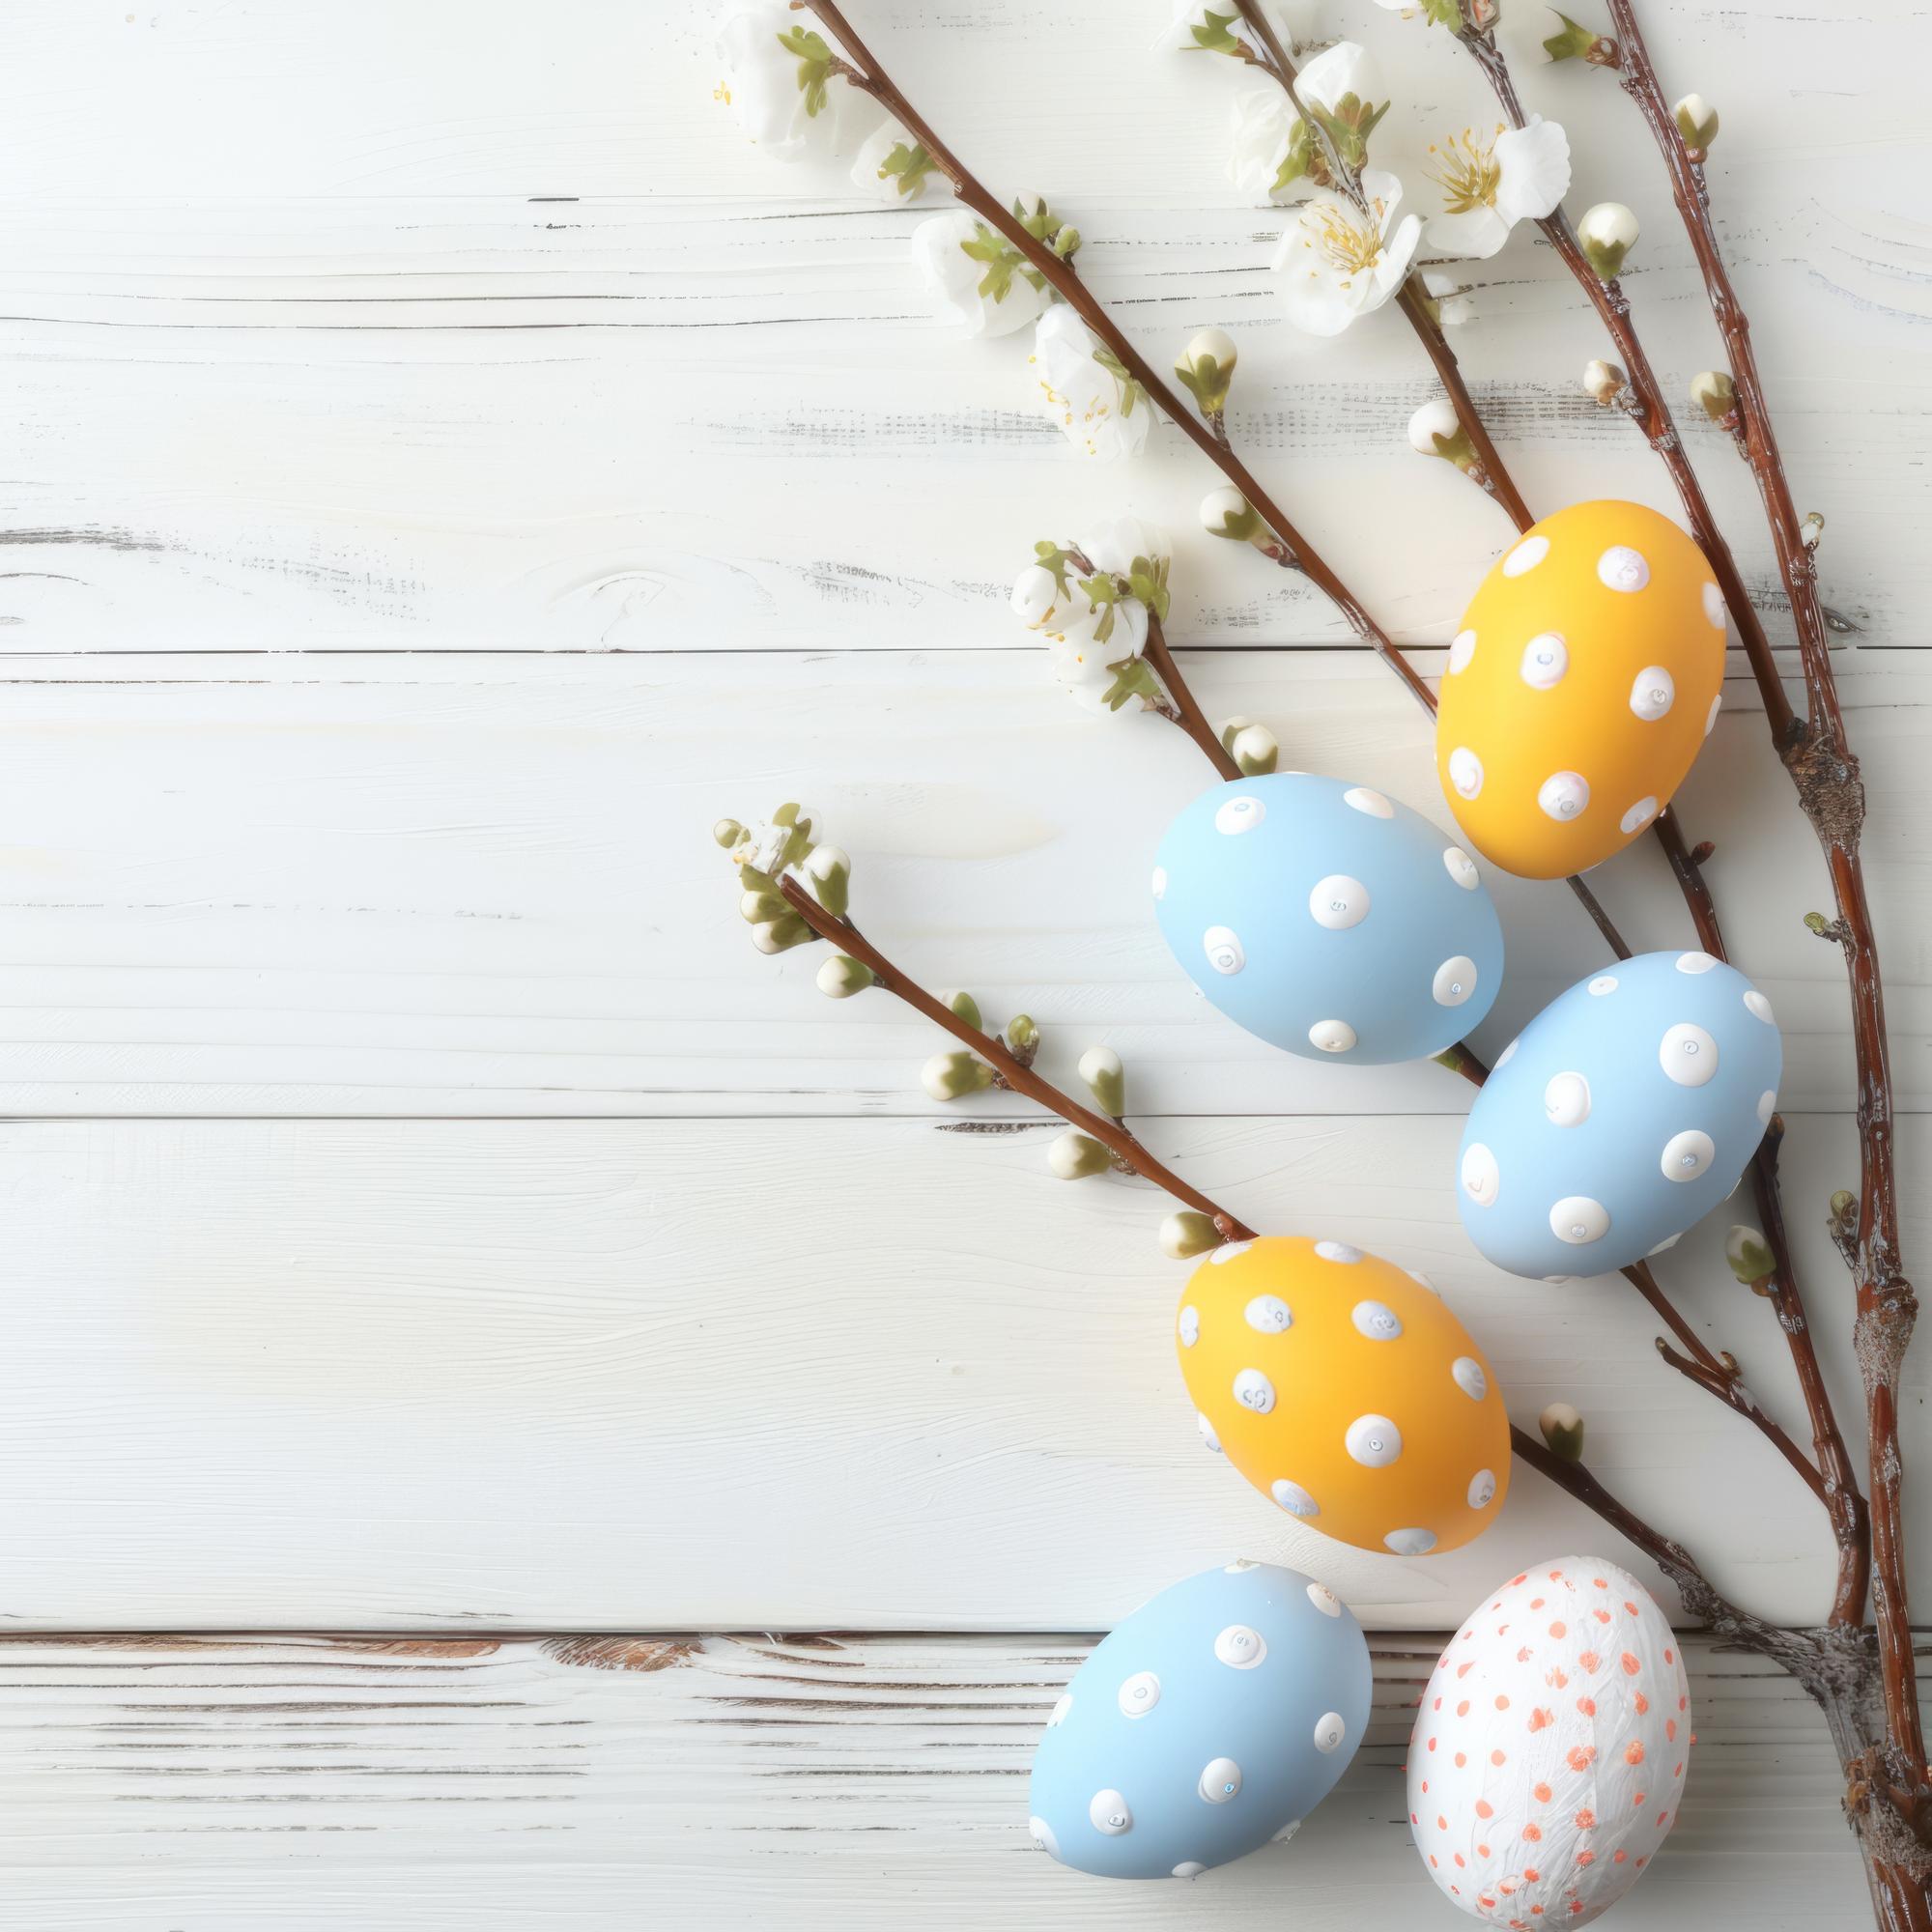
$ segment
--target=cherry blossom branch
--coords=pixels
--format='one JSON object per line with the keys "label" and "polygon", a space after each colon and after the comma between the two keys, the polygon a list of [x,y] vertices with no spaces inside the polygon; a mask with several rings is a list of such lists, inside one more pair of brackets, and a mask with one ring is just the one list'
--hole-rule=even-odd
{"label": "cherry blossom branch", "polygon": [[850,919],[832,914],[789,873],[778,880],[778,889],[794,912],[817,934],[867,968],[876,983],[957,1039],[992,1068],[997,1084],[1035,1101],[1104,1146],[1124,1170],[1151,1180],[1183,1204],[1210,1217],[1225,1240],[1252,1240],[1255,1233],[1160,1162],[1118,1121],[1094,1112],[1036,1073],[997,1037],[975,1027],[904,973],[863,935]]}
{"label": "cherry blossom branch", "polygon": [[1073,267],[1034,235],[962,165],[891,79],[833,0],[790,0],[794,10],[811,12],[842,48],[851,65],[842,69],[849,79],[886,106],[920,143],[961,203],[1006,241],[1103,342],[1130,377],[1246,499],[1294,558],[1299,569],[1426,707],[1434,704],[1426,684],[1338,575],[1300,533],[1237,455],[1175,392],[1125,336],[1104,306],[1084,285]]}
{"label": "cherry blossom branch", "polygon": [[[1411,270],[1397,296],[1398,305],[1427,353],[1476,457],[1470,478],[1500,503],[1520,532],[1530,528],[1535,519],[1505,466],[1471,397],[1442,326],[1432,314],[1419,272]],[[1280,84],[1307,129],[1310,140],[1324,147],[1333,176],[1343,190],[1366,215],[1368,208],[1359,185],[1316,119],[1308,111],[1297,90],[1298,69],[1274,29],[1259,0],[1234,0],[1260,45],[1260,54],[1250,54],[1251,62]]]}
{"label": "cherry blossom branch", "polygon": [[1710,216],[1701,157],[1694,158],[1664,98],[1631,0],[1608,0],[1624,88],[1635,101],[1661,152],[1732,366],[1741,447],[1759,489],[1798,637],[1809,713],[1796,732],[1773,732],[1827,860],[1838,914],[1836,932],[1850,980],[1858,1073],[1861,1185],[1852,1268],[1857,1305],[1856,1338],[1865,1393],[1869,1463],[1873,1611],[1878,1639],[1896,1801],[1921,1843],[1932,1842],[1932,1784],[1928,1784],[1924,1732],[1918,1697],[1903,1550],[1902,1457],[1897,1429],[1898,1378],[1917,1315],[1917,1295],[1902,1270],[1890,1077],[1879,966],[1860,851],[1865,802],[1857,757],[1849,751],[1812,560],[1779,455],[1749,336]]}
{"label": "cherry blossom branch", "polygon": [[1175,720],[1196,743],[1223,780],[1232,781],[1243,776],[1239,766],[1207,719],[1179,668],[1166,641],[1159,617],[1151,608],[1148,612],[1148,635],[1143,653],[1169,693],[1178,714]]}
{"label": "cherry blossom branch", "polygon": [[[1629,301],[1615,278],[1601,278],[1589,263],[1562,207],[1536,225],[1589,299],[1616,346],[1628,373],[1629,396],[1623,407],[1667,468],[1694,538],[1710,561],[1757,681],[1775,735],[1782,741],[1794,719],[1764,628],[1679,438],[1672,416],[1631,317]],[[1491,30],[1464,28],[1456,35],[1485,74],[1512,125],[1520,129],[1527,122],[1509,66]]]}

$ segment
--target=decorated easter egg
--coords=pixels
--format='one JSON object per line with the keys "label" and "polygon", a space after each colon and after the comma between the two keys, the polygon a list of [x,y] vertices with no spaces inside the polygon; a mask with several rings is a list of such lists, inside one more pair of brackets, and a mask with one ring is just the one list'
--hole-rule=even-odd
{"label": "decorated easter egg", "polygon": [[1370,1709],[1371,1664],[1365,1638],[1353,1615],[1328,1588],[1290,1569],[1241,1561],[1176,1583],[1134,1612],[1095,1648],[1058,1702],[1035,1756],[1029,1796],[1033,1840],[1064,1864],[1102,1876],[1135,1879],[1189,1878],[1291,1834],[1340,1777],[1362,1740]]}
{"label": "decorated easter egg", "polygon": [[1178,1317],[1178,1353],[1205,1441],[1280,1508],[1316,1529],[1359,1548],[1409,1556],[1453,1548],[1477,1536],[1499,1512],[1510,1475],[1509,1422],[1495,1378],[1473,1341],[1425,1279],[1345,1242],[1264,1236],[1216,1248],[1189,1280]]}
{"label": "decorated easter egg", "polygon": [[1460,1151],[1458,1205],[1464,1227],[1487,1258],[1520,1276],[1558,1279],[1610,1272],[1667,1246],[1731,1192],[1772,1120],[1781,1069],[1781,1041],[1769,1000],[1732,967],[1701,952],[1649,953],[1619,962],[1575,985],[1545,1009],[1501,1055],[1470,1111]]}
{"label": "decorated easter egg", "polygon": [[1667,518],[1633,502],[1599,501],[1574,505],[1533,526],[1486,576],[1452,644],[1440,689],[1436,743],[1438,777],[1462,833],[1477,852],[1512,873],[1547,879],[1581,872],[1621,849],[1649,826],[1689,771],[1719,711],[1725,652],[1725,606],[1698,546]]}
{"label": "decorated easter egg", "polygon": [[1677,1816],[1692,1739],[1686,1672],[1671,1628],[1640,1582],[1599,1557],[1573,1556],[1536,1565],[1488,1596],[1448,1643],[1421,1700],[1406,1762],[1411,1833],[1431,1875],[1451,1901],[1479,1920],[1509,1927],[1587,1925],[1622,1897],[1655,1855]]}
{"label": "decorated easter egg", "polygon": [[1173,821],[1159,848],[1151,884],[1161,930],[1179,963],[1211,1003],[1249,1032],[1301,1056],[1372,1065],[1431,1056],[1461,1040],[1487,1013],[1499,988],[1504,955],[1500,923],[1474,862],[1426,819],[1375,789],[1300,772],[1231,781],[1194,800]]}

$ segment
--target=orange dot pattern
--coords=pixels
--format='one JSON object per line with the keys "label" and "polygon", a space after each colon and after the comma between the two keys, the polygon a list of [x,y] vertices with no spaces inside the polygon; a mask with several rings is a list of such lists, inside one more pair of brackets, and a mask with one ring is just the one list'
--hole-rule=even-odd
{"label": "orange dot pattern", "polygon": [[1205,1440],[1281,1509],[1307,1526],[1360,1548],[1415,1558],[1465,1544],[1496,1519],[1512,1469],[1508,1416],[1493,1376],[1461,1322],[1423,1279],[1343,1241],[1264,1237],[1220,1247],[1197,1269],[1181,1298],[1176,1328],[1177,1352]]}
{"label": "orange dot pattern", "polygon": [[1655,1856],[1679,1811],[1690,1743],[1688,1682],[1674,1636],[1661,1610],[1634,1577],[1599,1558],[1567,1556],[1521,1573],[1490,1596],[1455,1635],[1437,1662],[1420,1703],[1407,1762],[1411,1833],[1437,1887],[1472,1918],[1515,1931],[1588,1925],[1620,1898]]}
{"label": "orange dot pattern", "polygon": [[1551,879],[1586,870],[1641,836],[1682,782],[1717,718],[1724,667],[1726,611],[1706,558],[1691,539],[1667,518],[1635,503],[1596,501],[1572,506],[1533,526],[1492,569],[1470,604],[1450,650],[1441,685],[1437,725],[1437,772],[1458,824],[1477,851],[1509,872]]}

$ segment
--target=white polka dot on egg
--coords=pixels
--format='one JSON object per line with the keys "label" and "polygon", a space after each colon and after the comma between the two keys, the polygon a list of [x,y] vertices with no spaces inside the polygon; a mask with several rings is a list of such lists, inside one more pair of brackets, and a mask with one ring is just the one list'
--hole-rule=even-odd
{"label": "white polka dot on egg", "polygon": [[1371,1340],[1384,1342],[1399,1339],[1404,1331],[1400,1318],[1384,1302],[1366,1300],[1354,1305],[1351,1314],[1352,1324],[1359,1333]]}
{"label": "white polka dot on egg", "polygon": [[1453,882],[1465,891],[1476,891],[1480,883],[1479,871],[1467,853],[1461,847],[1452,845],[1444,850],[1442,857],[1445,868]]}
{"label": "white polka dot on egg", "polygon": [[1231,1758],[1219,1757],[1212,1760],[1204,1768],[1197,1785],[1198,1795],[1209,1804],[1224,1804],[1232,1801],[1240,1792],[1242,1777],[1240,1767]]}
{"label": "white polka dot on egg", "polygon": [[1501,569],[1504,576],[1510,578],[1520,577],[1543,561],[1549,550],[1549,539],[1541,535],[1534,535],[1526,538],[1512,550],[1502,562]]}
{"label": "white polka dot on egg", "polygon": [[1123,1796],[1118,1790],[1110,1788],[1096,1793],[1090,1803],[1089,1811],[1090,1820],[1095,1829],[1107,1835],[1119,1835],[1130,1831],[1132,1824],[1132,1814]]}
{"label": "white polka dot on egg", "polygon": [[1278,1478],[1270,1484],[1269,1493],[1276,1504],[1292,1515],[1305,1519],[1318,1517],[1321,1513],[1319,1504],[1310,1492],[1300,1485],[1287,1478]]}
{"label": "white polka dot on egg", "polygon": [[1322,1260],[1342,1264],[1353,1264],[1361,1263],[1365,1258],[1365,1251],[1351,1244],[1325,1239],[1317,1241],[1314,1245],[1314,1253]]}
{"label": "white polka dot on egg", "polygon": [[1059,1858],[1059,1849],[1055,1834],[1042,1819],[1036,1816],[1029,1819],[1029,1832],[1035,1846],[1055,1858]]}
{"label": "white polka dot on egg", "polygon": [[1331,1589],[1318,1582],[1310,1582],[1307,1587],[1306,1593],[1311,1604],[1321,1612],[1329,1617],[1339,1619],[1343,1606],[1339,1599]]}
{"label": "white polka dot on egg", "polygon": [[1371,901],[1368,888],[1358,879],[1343,874],[1331,874],[1321,879],[1310,892],[1308,902],[1310,914],[1318,925],[1330,930],[1348,929],[1357,924],[1369,915]]}
{"label": "white polka dot on egg", "polygon": [[1484,780],[1483,766],[1475,752],[1466,746],[1458,746],[1451,751],[1447,767],[1451,784],[1460,795],[1466,799],[1474,799],[1481,791]]}
{"label": "white polka dot on egg", "polygon": [[1357,1033],[1348,1022],[1337,1019],[1319,1020],[1308,1029],[1308,1038],[1314,1046],[1326,1053],[1339,1053],[1350,1050],[1357,1044]]}
{"label": "white polka dot on egg", "polygon": [[1293,1315],[1288,1305],[1279,1297],[1269,1293],[1252,1298],[1244,1308],[1244,1318],[1249,1326],[1259,1332],[1268,1334],[1281,1334],[1293,1326]]}
{"label": "white polka dot on egg", "polygon": [[1537,803],[1546,815],[1558,822],[1572,822],[1586,810],[1590,800],[1590,790],[1587,781],[1579,774],[1573,771],[1558,771],[1546,779],[1538,790]]}
{"label": "white polka dot on egg", "polygon": [[1231,836],[1245,833],[1258,827],[1266,817],[1265,807],[1260,799],[1243,795],[1227,801],[1215,810],[1213,821],[1216,832]]}
{"label": "white polka dot on egg", "polygon": [[1073,1707],[1073,1698],[1071,1693],[1065,1693],[1056,1701],[1048,1719],[1048,1727],[1056,1727],[1063,1722]]}
{"label": "white polka dot on egg", "polygon": [[1566,641],[1560,634],[1550,632],[1533,637],[1523,648],[1519,673],[1524,683],[1537,690],[1550,690],[1563,679],[1569,668],[1569,655]]}
{"label": "white polka dot on egg", "polygon": [[1767,1090],[1760,1095],[1756,1111],[1760,1124],[1769,1127],[1776,1109],[1776,1095],[1775,1090]]}
{"label": "white polka dot on egg", "polygon": [[1726,627],[1726,607],[1720,590],[1715,582],[1706,582],[1702,587],[1702,599],[1704,613],[1708,622],[1721,633]]}
{"label": "white polka dot on egg", "polygon": [[1259,1369],[1247,1368],[1238,1372],[1233,1379],[1232,1392],[1236,1403],[1250,1413],[1264,1414],[1271,1412],[1275,1406],[1276,1392],[1270,1379]]}
{"label": "white polka dot on egg", "polygon": [[1254,1239],[1222,1243],[1211,1252],[1208,1259],[1211,1264],[1221,1265],[1233,1261],[1250,1250],[1256,1244]]}
{"label": "white polka dot on egg", "polygon": [[1775,1025],[1774,1009],[1767,997],[1753,987],[1743,994],[1743,1003],[1752,1015],[1767,1025]]}
{"label": "white polka dot on egg", "polygon": [[1282,1843],[1292,1839],[1300,1829],[1303,1821],[1299,1818],[1292,1821],[1273,1835],[1270,1843]]}
{"label": "white polka dot on egg", "polygon": [[1192,1348],[1198,1343],[1200,1332],[1200,1317],[1198,1309],[1190,1305],[1181,1309],[1179,1317],[1178,1331],[1180,1342],[1185,1347]]}
{"label": "white polka dot on egg", "polygon": [[1416,1269],[1405,1269],[1407,1276],[1432,1294],[1439,1294],[1439,1290],[1428,1275]]}
{"label": "white polka dot on egg", "polygon": [[1639,719],[1646,722],[1655,722],[1666,716],[1674,704],[1675,687],[1671,673],[1664,668],[1652,665],[1638,671],[1634,681],[1629,699],[1629,708]]}
{"label": "white polka dot on egg", "polygon": [[1183,1861],[1173,1867],[1172,1876],[1178,1879],[1190,1880],[1198,1876],[1208,1868],[1206,1864],[1200,1861]]}
{"label": "white polka dot on egg", "polygon": [[1681,1232],[1667,1237],[1647,1251],[1646,1258],[1651,1258],[1663,1253],[1675,1246],[1682,1237]]}
{"label": "white polka dot on egg", "polygon": [[1478,1205],[1486,1207],[1493,1204],[1499,1192],[1499,1167],[1492,1151],[1484,1144],[1474,1142],[1463,1151],[1460,1167],[1461,1183],[1466,1195]]}
{"label": "white polka dot on egg", "polygon": [[1214,1453],[1224,1453],[1222,1445],[1210,1420],[1206,1414],[1197,1412],[1197,1428],[1205,1446]]}
{"label": "white polka dot on egg", "polygon": [[1127,1678],[1120,1688],[1117,1698],[1119,1707],[1126,1717],[1136,1719],[1145,1716],[1159,1703],[1161,1695],[1160,1679],[1151,1671],[1143,1671]]}
{"label": "white polka dot on egg", "polygon": [[1498,1070],[1510,1062],[1516,1053],[1520,1043],[1520,1039],[1512,1039],[1497,1057],[1493,1065],[1492,1070]]}
{"label": "white polka dot on egg", "polygon": [[1436,969],[1432,980],[1432,995],[1437,1006],[1456,1007],[1465,1003],[1475,991],[1478,976],[1475,962],[1467,955],[1458,954],[1444,961]]}
{"label": "white polka dot on egg", "polygon": [[1642,829],[1657,815],[1659,804],[1657,797],[1647,795],[1634,803],[1624,812],[1619,821],[1620,830],[1628,834],[1633,834]]}
{"label": "white polka dot on egg", "polygon": [[1472,1478],[1467,1491],[1467,1501],[1470,1508],[1479,1509],[1487,1507],[1493,1499],[1496,1492],[1496,1478],[1491,1469],[1480,1469]]}
{"label": "white polka dot on egg", "polygon": [[1558,1200],[1549,1210],[1548,1223],[1553,1234],[1567,1244],[1583,1245],[1597,1240],[1609,1231],[1611,1220],[1608,1211],[1602,1203],[1590,1197],[1571,1196]]}
{"label": "white polka dot on egg", "polygon": [[1618,989],[1619,981],[1615,976],[1604,975],[1594,979],[1588,983],[1587,992],[1594,997],[1603,997]]}
{"label": "white polka dot on egg", "polygon": [[1598,579],[1608,588],[1623,593],[1635,593],[1646,587],[1650,581],[1650,569],[1647,561],[1639,552],[1628,546],[1616,545],[1605,550],[1599,558],[1597,566]]}
{"label": "white polka dot on egg", "polygon": [[1449,674],[1456,674],[1465,669],[1472,659],[1477,642],[1477,633],[1471,629],[1465,629],[1459,633],[1453,640],[1449,649],[1446,668]]}
{"label": "white polka dot on egg", "polygon": [[1152,871],[1151,885],[1152,897],[1157,901],[1164,899],[1168,882],[1165,867],[1156,867]]}
{"label": "white polka dot on egg", "polygon": [[1719,1050],[1716,1040],[1708,1031],[1691,1023],[1679,1023],[1666,1030],[1660,1043],[1659,1060],[1664,1073],[1675,1084],[1686,1087],[1701,1087],[1714,1078],[1719,1070]]}
{"label": "white polka dot on egg", "polygon": [[1591,1111],[1591,1089],[1587,1077],[1578,1071],[1566,1070],[1551,1077],[1545,1087],[1544,1103],[1546,1115],[1551,1123],[1560,1127],[1576,1127],[1588,1119]]}
{"label": "white polka dot on egg", "polygon": [[1313,1733],[1313,1740],[1318,1750],[1324,1754],[1331,1754],[1341,1747],[1346,1739],[1346,1722],[1338,1712],[1328,1711],[1318,1720]]}
{"label": "white polka dot on egg", "polygon": [[1662,1151],[1660,1166],[1664,1178],[1675,1182],[1687,1182],[1700,1177],[1709,1167],[1715,1155],[1715,1146],[1710,1136],[1700,1130],[1687,1130],[1670,1137]]}
{"label": "white polka dot on egg", "polygon": [[1383,1539],[1386,1547],[1397,1555],[1415,1556],[1426,1554],[1436,1545],[1437,1538],[1435,1532],[1425,1527],[1403,1527],[1389,1532]]}
{"label": "white polka dot on egg", "polygon": [[1238,936],[1230,928],[1223,926],[1211,926],[1203,934],[1203,948],[1209,964],[1219,974],[1230,976],[1239,973],[1245,965],[1245,953]]}
{"label": "white polka dot on egg", "polygon": [[1213,1653],[1217,1661],[1232,1668],[1245,1670],[1256,1668],[1266,1657],[1266,1644],[1258,1632],[1248,1626],[1233,1625],[1221,1631],[1214,1641]]}
{"label": "white polka dot on egg", "polygon": [[1722,696],[1719,694],[1713,698],[1710,706],[1704,730],[1704,734],[1707,738],[1712,732],[1722,703]]}
{"label": "white polka dot on egg", "polygon": [[1399,1429],[1389,1417],[1374,1414],[1366,1414],[1356,1418],[1345,1432],[1345,1445],[1351,1460],[1367,1467],[1384,1467],[1396,1462],[1402,1453],[1403,1443]]}
{"label": "white polka dot on egg", "polygon": [[1486,1399],[1489,1386],[1487,1375],[1481,1363],[1472,1357],[1461,1356],[1451,1366],[1451,1377],[1459,1390],[1472,1400],[1480,1403]]}
{"label": "white polka dot on egg", "polygon": [[1680,954],[1675,961],[1675,970],[1688,976],[1700,976],[1713,970],[1721,963],[1715,956],[1700,951],[1691,951]]}
{"label": "white polka dot on egg", "polygon": [[1391,819],[1394,815],[1394,807],[1384,794],[1368,787],[1355,786],[1346,790],[1343,795],[1344,803],[1359,812],[1381,819]]}

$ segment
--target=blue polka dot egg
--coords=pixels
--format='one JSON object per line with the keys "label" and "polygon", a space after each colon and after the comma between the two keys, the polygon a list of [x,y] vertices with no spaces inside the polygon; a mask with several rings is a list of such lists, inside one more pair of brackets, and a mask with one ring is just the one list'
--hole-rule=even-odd
{"label": "blue polka dot egg", "polygon": [[1609,1272],[1665,1248],[1730,1194],[1772,1120],[1782,1065],[1781,1041],[1770,1002],[1739,971],[1702,952],[1650,953],[1621,962],[1570,988],[1536,1017],[1502,1054],[1470,1111],[1461,1149],[1457,1202],[1464,1227],[1485,1257],[1520,1276],[1557,1279]]}
{"label": "blue polka dot egg", "polygon": [[1473,860],[1422,816],[1373,789],[1301,772],[1233,781],[1194,800],[1173,821],[1159,848],[1151,884],[1161,929],[1178,960],[1208,1000],[1235,1022],[1269,1042],[1304,1057],[1373,1065],[1430,1057],[1459,1041],[1484,1019],[1499,988],[1504,957],[1500,922]]}
{"label": "blue polka dot egg", "polygon": [[1291,1834],[1340,1777],[1361,1742],[1371,1704],[1371,1665],[1366,1640],[1354,1617],[1328,1588],[1289,1569],[1242,1561],[1178,1582],[1133,1613],[1095,1648],[1057,1704],[1035,1758],[1029,1794],[1034,1842],[1063,1863],[1097,1875],[1129,1879],[1188,1879]]}

